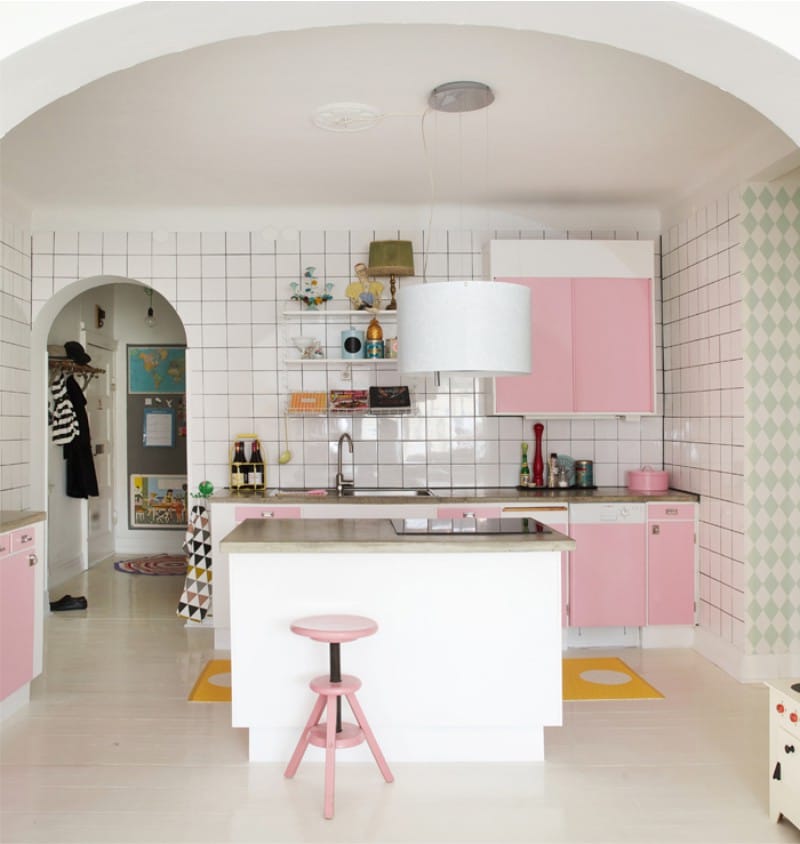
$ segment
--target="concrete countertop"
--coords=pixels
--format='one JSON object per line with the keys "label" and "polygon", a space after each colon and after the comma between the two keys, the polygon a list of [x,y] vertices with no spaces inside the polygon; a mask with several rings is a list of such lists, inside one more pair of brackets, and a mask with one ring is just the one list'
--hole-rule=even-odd
{"label": "concrete countertop", "polygon": [[47,515],[45,512],[33,511],[0,511],[0,532],[12,531],[45,520]]}
{"label": "concrete countertop", "polygon": [[479,534],[471,533],[449,534],[397,534],[389,519],[322,519],[318,520],[245,520],[222,540],[219,548],[227,554],[294,553],[325,551],[359,553],[448,553],[527,551],[569,551],[575,549],[575,541],[552,529],[541,526],[545,532],[537,533],[534,528],[540,523],[530,518],[531,533],[513,534]]}
{"label": "concrete countertop", "polygon": [[513,487],[495,487],[491,488],[431,488],[432,496],[394,496],[382,495],[338,496],[334,493],[323,496],[309,495],[303,491],[280,491],[269,489],[264,494],[248,492],[236,494],[224,493],[215,495],[210,499],[210,503],[255,503],[268,500],[274,503],[301,503],[305,505],[333,503],[344,503],[356,505],[395,504],[478,503],[491,501],[526,504],[534,504],[542,502],[577,503],[651,502],[660,501],[693,503],[699,500],[699,495],[675,490],[648,494],[631,492],[625,487],[602,487],[595,489],[539,489],[519,490]]}

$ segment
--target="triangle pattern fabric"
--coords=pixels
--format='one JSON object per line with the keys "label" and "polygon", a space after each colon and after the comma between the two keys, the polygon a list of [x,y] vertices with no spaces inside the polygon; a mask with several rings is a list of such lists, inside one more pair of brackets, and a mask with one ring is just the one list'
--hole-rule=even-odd
{"label": "triangle pattern fabric", "polygon": [[207,508],[201,504],[192,507],[183,545],[183,549],[187,556],[187,572],[183,591],[178,602],[177,615],[193,621],[203,622],[212,605],[212,570],[210,518]]}

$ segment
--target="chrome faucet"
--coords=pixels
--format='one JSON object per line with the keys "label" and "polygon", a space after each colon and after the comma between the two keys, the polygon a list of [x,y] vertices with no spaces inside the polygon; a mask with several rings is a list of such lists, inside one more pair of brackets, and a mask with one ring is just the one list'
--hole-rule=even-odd
{"label": "chrome faucet", "polygon": [[345,480],[343,474],[342,458],[343,444],[346,440],[348,443],[350,453],[353,454],[353,442],[351,437],[348,433],[343,433],[338,440],[337,465],[336,484],[337,494],[342,495],[344,488],[354,488],[354,479]]}

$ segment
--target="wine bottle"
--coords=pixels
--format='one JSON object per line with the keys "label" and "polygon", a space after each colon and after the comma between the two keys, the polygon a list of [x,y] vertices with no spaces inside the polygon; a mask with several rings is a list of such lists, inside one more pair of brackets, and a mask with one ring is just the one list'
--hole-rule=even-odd
{"label": "wine bottle", "polygon": [[521,443],[522,451],[521,463],[519,481],[519,486],[526,487],[530,485],[530,469],[528,463],[528,443],[526,442]]}
{"label": "wine bottle", "polygon": [[231,467],[231,487],[237,489],[241,487],[245,481],[243,472],[246,461],[246,457],[244,451],[244,445],[243,441],[235,441],[234,450]]}
{"label": "wine bottle", "polygon": [[257,439],[252,442],[250,456],[251,470],[249,478],[249,483],[254,486],[261,486],[263,483],[263,459],[261,454],[259,441]]}

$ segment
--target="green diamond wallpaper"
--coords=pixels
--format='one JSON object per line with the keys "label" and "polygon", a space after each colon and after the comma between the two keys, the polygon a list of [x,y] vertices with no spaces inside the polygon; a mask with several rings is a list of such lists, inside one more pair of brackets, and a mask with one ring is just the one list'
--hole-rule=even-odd
{"label": "green diamond wallpaper", "polygon": [[746,651],[754,655],[800,653],[800,186],[770,185],[749,185],[742,191],[743,299],[746,426],[745,470],[745,503],[749,577],[746,586]]}

